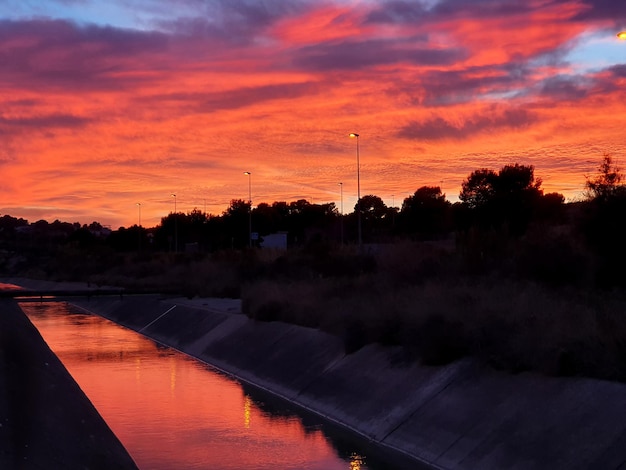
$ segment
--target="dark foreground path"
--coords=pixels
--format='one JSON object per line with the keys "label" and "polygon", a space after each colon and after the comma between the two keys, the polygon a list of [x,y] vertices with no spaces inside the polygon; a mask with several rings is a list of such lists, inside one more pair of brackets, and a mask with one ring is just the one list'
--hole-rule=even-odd
{"label": "dark foreground path", "polygon": [[14,300],[0,299],[0,469],[137,469],[135,463],[59,360],[52,352]]}

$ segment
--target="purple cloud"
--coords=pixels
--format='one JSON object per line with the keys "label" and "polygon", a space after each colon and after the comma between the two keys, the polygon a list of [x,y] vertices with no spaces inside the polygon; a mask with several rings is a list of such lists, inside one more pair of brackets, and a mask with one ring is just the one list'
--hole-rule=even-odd
{"label": "purple cloud", "polygon": [[589,95],[592,83],[589,78],[580,76],[557,76],[546,79],[541,85],[540,96],[548,97],[552,100],[565,101],[575,101],[583,99]]}
{"label": "purple cloud", "polygon": [[296,66],[312,71],[347,70],[352,70],[399,63],[409,63],[419,65],[448,65],[463,59],[467,56],[467,51],[458,48],[440,49],[433,49],[426,46],[418,47],[410,45],[409,41],[393,40],[394,41],[372,39],[360,41],[348,41],[337,43],[329,42],[301,48],[295,52],[293,62]]}
{"label": "purple cloud", "polygon": [[283,0],[277,0],[270,2],[253,2],[241,0],[219,0],[219,1],[206,4],[192,1],[185,2],[196,10],[194,16],[182,16],[169,20],[162,20],[156,23],[159,28],[177,35],[201,38],[214,42],[235,45],[248,45],[260,34],[280,20],[302,14],[314,7],[314,2]]}
{"label": "purple cloud", "polygon": [[574,19],[578,21],[593,20],[613,20],[617,21],[621,20],[622,25],[626,24],[626,2],[619,0],[585,0],[584,4],[590,7],[577,15]]}
{"label": "purple cloud", "polygon": [[397,137],[418,140],[433,141],[447,139],[462,139],[475,134],[498,129],[518,129],[523,128],[537,121],[537,117],[524,108],[511,108],[503,111],[493,108],[490,113],[483,113],[465,121],[460,125],[456,125],[440,117],[436,117],[426,121],[409,123],[397,133]]}
{"label": "purple cloud", "polygon": [[626,78],[626,64],[621,65],[616,65],[603,70],[593,75],[586,76],[578,75],[558,76],[549,78],[543,81],[539,93],[540,96],[547,97],[551,100],[564,102],[568,101],[570,102],[584,99],[591,96],[599,96],[621,90],[622,88],[618,81],[622,79]]}
{"label": "purple cloud", "polygon": [[32,20],[30,21],[0,21],[0,82],[28,84],[39,89],[57,87],[77,90],[119,88],[124,86],[124,80],[128,80],[132,82],[136,79],[121,79],[114,73],[127,70],[133,66],[133,59],[142,54],[157,54],[168,49],[168,39],[163,33],[131,31],[107,27],[92,26],[81,27],[71,22],[59,20]]}
{"label": "purple cloud", "polygon": [[268,101],[293,99],[317,93],[322,86],[315,82],[305,82],[303,83],[291,83],[253,87],[248,87],[225,91],[206,93],[175,93],[152,96],[138,99],[137,103],[155,102],[166,103],[176,102],[177,105],[183,105],[184,109],[195,112],[208,113],[223,110],[238,109]]}
{"label": "purple cloud", "polygon": [[419,24],[427,24],[438,21],[463,18],[472,19],[481,19],[513,15],[534,11],[538,8],[532,3],[525,0],[508,0],[504,2],[500,0],[473,0],[469,2],[465,0],[443,0],[438,2],[431,8],[427,8],[424,2],[405,0],[393,0],[384,3],[372,10],[366,17],[366,23]]}
{"label": "purple cloud", "polygon": [[51,114],[51,115],[22,118],[12,118],[0,117],[0,129],[15,128],[41,129],[66,128],[70,128],[70,129],[83,127],[91,122],[91,119],[76,116],[68,114]]}

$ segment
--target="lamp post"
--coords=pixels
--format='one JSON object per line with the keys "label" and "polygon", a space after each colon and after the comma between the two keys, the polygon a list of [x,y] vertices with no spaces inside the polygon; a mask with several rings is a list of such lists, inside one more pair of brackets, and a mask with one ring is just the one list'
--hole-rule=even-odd
{"label": "lamp post", "polygon": [[356,138],[356,146],[357,168],[357,213],[358,235],[358,244],[360,248],[362,244],[362,236],[361,213],[361,209],[360,186],[360,167],[359,144],[359,134],[355,133],[351,133],[348,135],[352,138]]}
{"label": "lamp post", "polygon": [[340,186],[340,226],[341,242],[342,247],[344,243],[344,231],[343,210],[343,183],[339,181],[338,185]]}
{"label": "lamp post", "polygon": [[138,206],[138,226],[141,227],[141,202],[140,204],[139,202],[135,204]]}
{"label": "lamp post", "polygon": [[176,194],[172,193],[171,195],[174,199],[174,215],[173,213],[174,219],[175,228],[174,241],[174,252],[177,253],[178,243],[178,239],[177,241],[178,236],[177,223],[177,203]]}
{"label": "lamp post", "polygon": [[249,204],[249,246],[251,249],[252,245],[252,220],[251,216],[252,210],[251,189],[251,172],[247,171],[243,173],[248,176],[249,196],[248,202]]}

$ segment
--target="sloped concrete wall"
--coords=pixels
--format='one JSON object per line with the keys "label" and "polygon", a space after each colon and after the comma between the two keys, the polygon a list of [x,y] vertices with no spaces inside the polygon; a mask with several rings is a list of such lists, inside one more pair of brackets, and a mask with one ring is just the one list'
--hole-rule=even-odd
{"label": "sloped concrete wall", "polygon": [[137,468],[129,455],[65,368],[48,347],[35,328],[14,300],[0,300],[0,469],[115,469],[124,470]]}
{"label": "sloped concrete wall", "polygon": [[393,448],[435,468],[454,469],[626,469],[626,385],[595,380],[547,378],[531,374],[511,375],[494,372],[467,359],[441,368],[399,363],[394,349],[371,345],[345,356],[340,340],[319,331],[275,322],[269,323],[255,322],[231,310],[198,306],[183,300],[160,300],[154,296],[134,299],[95,299],[72,302],[85,309],[99,314],[200,359],[255,385],[282,396],[383,445]]}

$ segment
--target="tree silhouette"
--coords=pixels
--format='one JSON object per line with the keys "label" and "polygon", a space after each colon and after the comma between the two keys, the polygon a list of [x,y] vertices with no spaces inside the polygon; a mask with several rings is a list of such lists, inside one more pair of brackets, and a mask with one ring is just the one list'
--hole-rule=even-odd
{"label": "tree silhouette", "polygon": [[[392,229],[393,217],[395,214],[395,210],[389,208],[380,197],[373,195],[366,195],[361,198],[360,203],[362,230],[362,234],[365,239],[373,240],[387,234]],[[359,209],[359,204],[355,204],[355,215]]]}
{"label": "tree silhouette", "polygon": [[289,238],[292,243],[301,244],[306,242],[313,238],[321,238],[327,236],[329,227],[331,227],[337,215],[337,210],[334,203],[320,204],[312,204],[302,198],[301,200],[292,202],[288,204],[289,214],[287,220],[287,225],[289,232]]}
{"label": "tree silhouette", "polygon": [[626,237],[626,220],[623,216],[626,212],[626,186],[621,183],[625,178],[610,155],[605,154],[598,170],[598,174],[594,179],[586,178],[586,193],[587,199],[585,209],[581,222],[583,232],[589,245],[597,256],[595,275],[596,282],[603,286],[626,285],[626,278],[623,272],[623,267],[626,262],[626,253],[623,248],[623,244]]}
{"label": "tree silhouette", "polygon": [[424,186],[417,189],[413,195],[406,198],[403,202],[399,218],[400,230],[406,233],[414,235],[417,234],[422,238],[429,239],[435,238],[448,232],[450,228],[450,212],[451,204],[446,200],[445,195],[441,193],[441,188],[436,186]]}
{"label": "tree silhouette", "polygon": [[16,218],[9,215],[5,215],[0,218],[0,239],[5,240],[14,240],[15,238],[16,232],[19,227],[26,227],[29,225],[28,221],[22,218]]}
{"label": "tree silhouette", "polygon": [[511,233],[519,235],[524,232],[543,193],[540,187],[542,182],[540,178],[535,179],[533,166],[514,164],[505,166],[497,173],[492,170],[484,169],[473,171],[462,184],[462,190],[459,196],[460,200],[474,212],[476,222],[483,226],[499,227],[506,224]]}
{"label": "tree silhouette", "polygon": [[[388,208],[384,202],[380,197],[373,195],[366,195],[361,198],[360,204],[362,215],[362,220],[370,223],[384,219],[389,214]],[[359,205],[358,202],[355,206],[355,213],[358,209]]]}
{"label": "tree silhouette", "polygon": [[462,190],[458,198],[470,208],[474,209],[485,206],[492,201],[495,195],[495,182],[498,176],[493,170],[485,169],[481,169],[473,171],[462,184]]}
{"label": "tree silhouette", "polygon": [[[232,248],[241,248],[249,244],[249,221],[251,206],[250,202],[240,199],[232,199],[229,206],[222,215],[222,225],[224,233],[222,233],[223,240],[227,245],[229,241]],[[253,227],[255,222],[253,217],[252,221]]]}
{"label": "tree silhouette", "polygon": [[615,162],[610,154],[605,154],[601,163],[598,169],[598,175],[592,179],[586,176],[586,197],[590,200],[605,200],[619,192],[624,191],[624,186],[621,184],[624,178],[620,168],[616,166]]}

